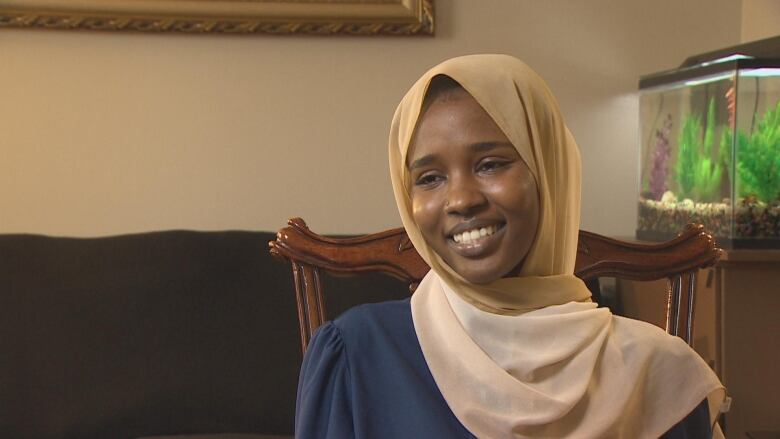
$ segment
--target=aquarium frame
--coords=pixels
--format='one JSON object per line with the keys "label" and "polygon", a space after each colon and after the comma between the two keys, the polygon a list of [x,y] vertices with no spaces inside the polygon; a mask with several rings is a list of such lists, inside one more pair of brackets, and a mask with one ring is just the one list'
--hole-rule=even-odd
{"label": "aquarium frame", "polygon": [[751,58],[764,59],[772,59],[780,57],[780,36],[774,36],[764,39],[754,41],[699,54],[687,58],[678,68],[692,67],[701,64],[714,61],[732,55],[743,55]]}
{"label": "aquarium frame", "polygon": [[688,80],[730,71],[736,72],[744,69],[767,68],[780,68],[780,59],[763,59],[754,58],[750,59],[741,59],[722,62],[679,69],[663,71],[647,75],[640,77],[639,84],[639,89],[644,90]]}

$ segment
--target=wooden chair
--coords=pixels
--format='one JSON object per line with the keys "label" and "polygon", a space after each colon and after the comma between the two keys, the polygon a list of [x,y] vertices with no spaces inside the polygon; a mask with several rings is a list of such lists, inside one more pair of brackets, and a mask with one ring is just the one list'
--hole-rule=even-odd
{"label": "wooden chair", "polygon": [[[302,346],[304,352],[313,333],[326,320],[321,279],[321,270],[337,274],[356,274],[368,272],[385,272],[407,283],[411,294],[429,269],[410,242],[404,229],[400,228],[353,238],[328,238],[312,232],[300,217],[288,220],[288,226],[277,232],[277,240],[269,242],[270,252],[275,256],[289,260],[292,266]],[[668,333],[682,337],[689,345],[692,341],[695,300],[695,279],[698,269],[715,264],[722,251],[716,247],[713,238],[705,232],[703,226],[690,223],[678,237],[668,242],[651,244],[619,241],[586,231],[579,232],[575,275],[584,280],[606,277],[645,281],[667,278],[666,329]]]}

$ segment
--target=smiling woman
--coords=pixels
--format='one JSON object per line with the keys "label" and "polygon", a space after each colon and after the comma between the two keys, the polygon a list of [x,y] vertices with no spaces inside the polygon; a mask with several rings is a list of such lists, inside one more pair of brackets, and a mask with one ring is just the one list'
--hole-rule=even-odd
{"label": "smiling woman", "polygon": [[578,149],[545,82],[521,61],[505,55],[472,55],[446,61],[425,73],[404,97],[394,116],[389,141],[391,181],[404,228],[421,257],[431,268],[410,300],[359,306],[320,328],[309,343],[301,370],[296,417],[297,438],[396,438],[400,437],[493,438],[567,437],[590,438],[707,438],[720,431],[711,429],[725,390],[713,372],[685,342],[649,324],[614,316],[605,308],[596,308],[584,283],[573,275],[580,215],[580,159]]}
{"label": "smiling woman", "polygon": [[453,80],[445,76],[437,76],[432,80],[418,127],[412,140],[407,161],[410,175],[413,218],[420,228],[427,243],[455,271],[472,283],[484,284],[512,274],[517,275],[536,233],[539,215],[538,189],[530,169],[497,125],[475,100]]}

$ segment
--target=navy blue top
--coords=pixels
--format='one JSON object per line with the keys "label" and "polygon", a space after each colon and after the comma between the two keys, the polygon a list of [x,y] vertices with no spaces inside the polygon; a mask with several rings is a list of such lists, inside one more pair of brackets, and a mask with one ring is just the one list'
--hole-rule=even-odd
{"label": "navy blue top", "polygon": [[[334,321],[326,323],[314,334],[303,360],[298,387],[295,431],[298,439],[393,438],[474,438],[453,414],[436,385],[425,361],[414,330],[409,299],[404,300],[362,305],[348,311]],[[662,437],[667,439],[710,438],[711,433],[706,400]]]}

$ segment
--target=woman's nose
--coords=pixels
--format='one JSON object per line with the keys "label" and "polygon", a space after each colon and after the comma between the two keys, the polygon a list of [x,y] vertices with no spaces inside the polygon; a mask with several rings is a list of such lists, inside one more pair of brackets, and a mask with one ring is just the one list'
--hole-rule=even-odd
{"label": "woman's nose", "polygon": [[446,196],[445,205],[445,212],[448,213],[463,215],[470,215],[486,205],[487,199],[484,194],[474,182],[469,180],[465,181],[458,181],[453,178],[450,183]]}

